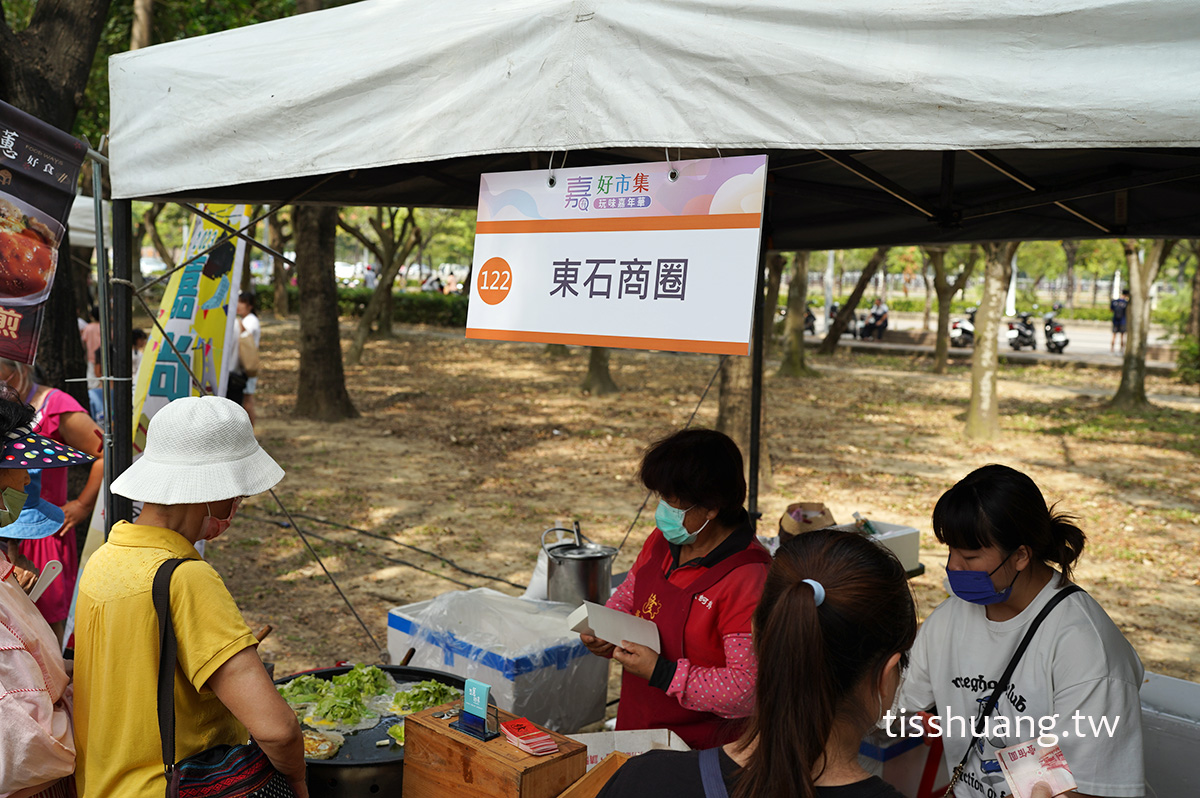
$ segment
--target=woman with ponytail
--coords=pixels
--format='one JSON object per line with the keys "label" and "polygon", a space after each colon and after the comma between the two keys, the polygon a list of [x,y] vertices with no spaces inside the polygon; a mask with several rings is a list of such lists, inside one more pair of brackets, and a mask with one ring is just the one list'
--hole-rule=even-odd
{"label": "woman with ponytail", "polygon": [[[972,472],[943,495],[934,508],[932,523],[937,539],[948,546],[947,578],[952,596],[935,609],[921,627],[899,701],[900,708],[913,711],[929,710],[938,716],[930,724],[942,735],[949,766],[965,762],[953,794],[959,798],[987,798],[1008,793],[995,751],[1045,736],[1056,738],[1078,786],[1071,796],[1140,796],[1144,794],[1140,703],[1138,693],[1144,671],[1137,654],[1099,604],[1083,591],[1068,593],[1035,624],[1035,620],[1070,582],[1072,570],[1084,548],[1085,536],[1071,517],[1048,507],[1037,485],[1026,475],[1004,465],[988,465]],[[991,696],[1030,628],[1035,630],[976,739],[971,736],[971,723]]]}
{"label": "woman with ponytail", "polygon": [[[741,739],[708,752],[654,751],[629,760],[599,794],[607,798],[630,796],[711,796],[715,785],[737,798],[902,798],[899,792],[861,768],[858,758],[860,742],[892,705],[917,627],[914,604],[903,567],[890,551],[856,532],[828,529],[803,534],[779,546],[753,618],[755,650],[759,665],[755,711]],[[719,766],[719,785],[701,773],[711,762]]]}

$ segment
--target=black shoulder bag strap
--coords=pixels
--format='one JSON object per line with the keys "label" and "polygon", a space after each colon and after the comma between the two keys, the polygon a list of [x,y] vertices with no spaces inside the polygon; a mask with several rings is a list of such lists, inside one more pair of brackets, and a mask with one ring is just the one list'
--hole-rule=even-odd
{"label": "black shoulder bag strap", "polygon": [[699,764],[702,783],[704,790],[705,798],[729,798],[727,790],[721,770],[719,756],[720,748],[703,749],[699,754]]}
{"label": "black shoulder bag strap", "polygon": [[175,724],[174,679],[177,657],[177,640],[174,631],[170,605],[170,583],[174,570],[188,559],[169,559],[161,565],[155,575],[152,588],[152,599],[158,619],[160,652],[157,682],[157,712],[162,744],[162,755],[167,781],[167,796],[170,798],[171,775],[175,764]]}
{"label": "black shoulder bag strap", "polygon": [[1077,585],[1072,584],[1058,591],[1046,604],[1032,622],[1007,665],[992,694],[972,723],[972,738],[962,758],[953,771],[952,778],[943,798],[951,798],[954,787],[960,779],[978,736],[981,722],[993,712],[1001,695],[1006,691],[1015,668],[1040,625],[1052,610],[1065,599],[1075,593],[1084,591]]}

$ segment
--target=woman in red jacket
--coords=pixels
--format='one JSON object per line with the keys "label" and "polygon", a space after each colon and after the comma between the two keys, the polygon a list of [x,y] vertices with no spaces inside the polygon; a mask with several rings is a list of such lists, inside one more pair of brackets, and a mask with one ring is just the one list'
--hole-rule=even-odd
{"label": "woman in red jacket", "polygon": [[616,658],[623,666],[621,699],[617,717],[617,729],[670,728],[693,748],[713,747],[736,739],[753,708],[757,667],[751,639],[751,621],[771,560],[756,538],[744,504],[746,493],[742,454],[727,435],[709,429],[682,430],[654,444],[646,452],[639,471],[642,482],[659,496],[655,526],[627,577],[606,605],[652,621],[659,627],[662,653],[625,641],[604,641],[586,634],[580,638],[595,655]]}

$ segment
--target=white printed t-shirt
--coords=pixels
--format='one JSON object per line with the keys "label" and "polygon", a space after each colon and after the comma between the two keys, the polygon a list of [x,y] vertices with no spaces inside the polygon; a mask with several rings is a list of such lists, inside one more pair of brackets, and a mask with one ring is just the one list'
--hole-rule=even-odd
{"label": "white printed t-shirt", "polygon": [[[1067,597],[1047,615],[1016,667],[1009,689],[1001,696],[986,728],[990,736],[976,743],[954,795],[958,798],[1001,798],[1009,793],[994,752],[1045,734],[1055,734],[1081,794],[1118,798],[1136,798],[1144,794],[1141,710],[1139,694],[1144,669],[1137,654],[1107,614],[1090,595],[1080,592]],[[1059,587],[1057,572],[1024,611],[1010,620],[997,622],[986,619],[986,608],[951,596],[934,610],[919,630],[897,704],[912,713],[935,705],[942,722],[948,773],[961,760],[970,739],[970,723],[990,695],[1030,624]],[[946,722],[949,717],[966,718],[962,721]]]}

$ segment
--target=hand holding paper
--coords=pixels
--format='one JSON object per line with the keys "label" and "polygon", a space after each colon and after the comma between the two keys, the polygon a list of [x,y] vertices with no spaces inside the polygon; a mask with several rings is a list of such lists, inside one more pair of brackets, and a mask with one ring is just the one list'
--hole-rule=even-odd
{"label": "hand holding paper", "polygon": [[591,635],[611,643],[627,641],[645,646],[655,653],[661,653],[661,644],[657,627],[654,623],[592,602],[586,601],[569,616],[568,621],[571,631]]}

